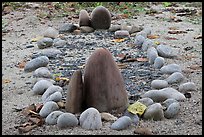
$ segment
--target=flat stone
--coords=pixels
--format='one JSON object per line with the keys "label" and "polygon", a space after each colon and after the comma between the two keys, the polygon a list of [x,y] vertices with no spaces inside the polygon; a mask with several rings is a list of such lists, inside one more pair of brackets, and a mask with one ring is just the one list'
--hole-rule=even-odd
{"label": "flat stone", "polygon": [[151,87],[154,89],[160,89],[165,88],[169,86],[167,81],[163,80],[153,80],[151,83]]}
{"label": "flat stone", "polygon": [[115,38],[125,38],[130,36],[129,32],[126,30],[119,30],[115,32],[114,37]]}

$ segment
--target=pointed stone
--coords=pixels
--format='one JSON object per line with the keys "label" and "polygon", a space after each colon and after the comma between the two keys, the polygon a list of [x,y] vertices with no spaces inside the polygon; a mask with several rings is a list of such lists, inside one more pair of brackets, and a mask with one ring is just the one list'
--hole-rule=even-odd
{"label": "pointed stone", "polygon": [[85,10],[81,10],[79,14],[79,24],[80,28],[82,26],[90,26],[91,22],[90,24],[90,18],[88,12]]}
{"label": "pointed stone", "polygon": [[84,77],[84,88],[85,100],[87,107],[94,107],[100,111],[101,112],[105,111],[107,112],[112,110],[115,109],[119,112],[125,110],[128,105],[128,98],[124,83],[123,78],[111,54],[108,50],[104,48],[100,48],[95,51],[90,57],[87,62],[85,66]]}
{"label": "pointed stone", "polygon": [[82,97],[83,87],[82,76],[82,72],[79,70],[78,70],[74,72],[69,83],[68,88],[66,100],[65,108],[67,112],[73,113],[77,113],[82,111],[82,103],[83,99]]}

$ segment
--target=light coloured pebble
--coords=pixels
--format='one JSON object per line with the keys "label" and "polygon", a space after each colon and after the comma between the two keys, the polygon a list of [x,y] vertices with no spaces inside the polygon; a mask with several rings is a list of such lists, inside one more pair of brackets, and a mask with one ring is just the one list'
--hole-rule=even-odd
{"label": "light coloured pebble", "polygon": [[154,89],[160,89],[165,88],[169,86],[167,81],[163,80],[153,80],[151,83],[151,87]]}
{"label": "light coloured pebble", "polygon": [[100,113],[101,115],[101,119],[107,121],[116,121],[118,118],[109,113],[105,112]]}
{"label": "light coloured pebble", "polygon": [[80,124],[83,127],[81,128],[88,129],[100,129],[102,127],[102,123],[101,116],[98,110],[92,107],[89,108],[85,110],[85,111],[81,113],[79,120]]}
{"label": "light coloured pebble", "polygon": [[164,88],[159,90],[150,90],[143,94],[142,97],[147,97],[151,98],[154,102],[161,102],[169,98],[172,98],[178,101],[182,101],[186,99],[184,95],[175,89],[174,89],[170,87],[166,87],[168,88]]}
{"label": "light coloured pebble", "polygon": [[133,26],[130,26],[125,23],[126,24],[121,24],[120,28],[121,30],[125,30],[129,32],[131,31],[132,27]]}
{"label": "light coloured pebble", "polygon": [[151,29],[149,28],[144,28],[142,31],[146,33],[147,35],[151,35]]}
{"label": "light coloured pebble", "polygon": [[173,63],[171,64],[166,65],[162,67],[161,67],[160,71],[164,74],[171,74],[175,72],[182,72],[181,67],[177,64]]}
{"label": "light coloured pebble", "polygon": [[56,29],[52,27],[48,27],[47,30],[45,30],[43,34],[45,38],[46,37],[53,38],[58,38],[56,37],[60,34],[59,33]]}
{"label": "light coloured pebble", "polygon": [[46,102],[43,106],[39,113],[41,117],[42,116],[44,118],[45,118],[52,112],[59,109],[59,107],[56,102],[52,101],[48,101],[50,102]]}
{"label": "light coloured pebble", "polygon": [[51,101],[58,102],[62,100],[62,93],[60,92],[56,92],[52,94],[47,98],[46,99],[44,102],[45,103],[49,101]]}
{"label": "light coloured pebble", "polygon": [[114,35],[115,38],[125,38],[130,36],[129,32],[126,30],[119,30],[115,32]]}
{"label": "light coloured pebble", "polygon": [[163,44],[159,45],[156,47],[156,48],[158,52],[158,55],[164,57],[169,58],[176,57],[176,56],[175,52],[176,53],[175,49],[173,50],[170,46],[166,45],[161,45]]}
{"label": "light coloured pebble", "polygon": [[141,35],[139,35],[135,37],[135,42],[133,43],[137,46],[141,47],[145,40],[145,37]]}
{"label": "light coloured pebble", "polygon": [[43,49],[40,54],[40,55],[45,56],[47,56],[49,58],[55,58],[63,53],[61,51],[57,49],[50,48],[48,49]]}
{"label": "light coloured pebble", "polygon": [[160,103],[155,103],[151,105],[147,107],[147,108],[144,113],[143,117],[144,119],[155,120],[155,121],[164,119],[164,114],[162,106]]}
{"label": "light coloured pebble", "polygon": [[112,25],[111,23],[110,29],[109,27],[108,31],[113,32],[118,31],[116,30],[120,30],[120,25]]}
{"label": "light coloured pebble", "polygon": [[143,27],[135,25],[134,23],[131,27],[131,30],[129,32],[130,34],[142,31],[143,29]]}
{"label": "light coloured pebble", "polygon": [[35,84],[32,89],[33,93],[36,94],[42,95],[49,87],[53,85],[53,83],[47,80],[41,79],[43,80],[41,80],[36,83]]}
{"label": "light coloured pebble", "polygon": [[185,77],[184,77],[182,73],[178,72],[175,72],[172,74],[167,78],[166,77],[166,82],[167,80],[168,84],[179,83],[183,81]]}
{"label": "light coloured pebble", "polygon": [[143,30],[137,33],[136,36],[139,36],[140,35],[144,37],[145,38],[147,38],[147,32],[143,31],[144,29]]}
{"label": "light coloured pebble", "polygon": [[149,106],[153,104],[154,102],[151,98],[145,97],[146,98],[142,98],[137,101],[143,104],[148,107]]}
{"label": "light coloured pebble", "polygon": [[144,51],[148,51],[146,50],[154,45],[153,41],[147,38],[147,40],[146,38],[142,45],[142,50]]}
{"label": "light coloured pebble", "polygon": [[150,47],[149,49],[148,47],[147,54],[147,58],[149,59],[149,63],[152,64],[154,64],[155,59],[159,56],[158,55],[157,51],[154,47]]}
{"label": "light coloured pebble", "polygon": [[191,91],[195,91],[196,90],[196,86],[194,82],[188,82],[184,83],[179,86],[179,90],[180,92]]}
{"label": "light coloured pebble", "polygon": [[57,124],[58,117],[65,112],[59,111],[54,111],[52,112],[46,117],[45,122],[50,125],[54,125]]}
{"label": "light coloured pebble", "polygon": [[163,57],[157,57],[154,62],[153,66],[155,67],[153,68],[159,69],[164,65],[165,61]]}
{"label": "light coloured pebble", "polygon": [[42,80],[46,80],[52,83],[53,84],[55,84],[55,80],[48,78],[39,78],[33,77],[33,81],[32,79],[33,83],[34,86],[38,81]]}
{"label": "light coloured pebble", "polygon": [[54,48],[55,47],[63,46],[67,44],[67,41],[59,39],[58,40],[54,40],[56,41],[53,43]]}
{"label": "light coloured pebble", "polygon": [[127,128],[131,125],[132,121],[130,117],[126,116],[123,116],[121,117],[112,124],[110,128],[114,130],[122,130]]}
{"label": "light coloured pebble", "polygon": [[33,77],[40,78],[52,78],[52,75],[48,69],[49,68],[43,67],[39,67],[41,68],[36,69],[33,74]]}
{"label": "light coloured pebble", "polygon": [[178,116],[178,114],[180,110],[180,106],[179,102],[175,102],[171,104],[170,104],[168,108],[166,108],[168,109],[164,111],[164,115],[166,119],[167,117],[169,119],[175,117],[177,114]]}
{"label": "light coloured pebble", "polygon": [[62,93],[63,91],[62,87],[55,85],[53,85],[48,88],[47,89],[42,96],[42,101],[45,102],[48,100],[49,100],[49,96],[50,96],[56,92],[58,92]]}
{"label": "light coloured pebble", "polygon": [[81,33],[89,33],[94,32],[94,28],[87,26],[82,26],[80,27]]}
{"label": "light coloured pebble", "polygon": [[33,59],[26,63],[25,67],[24,68],[25,73],[26,72],[30,72],[36,70],[38,68],[42,67],[46,67],[47,66],[49,62],[49,58],[46,56],[40,56],[38,57]]}
{"label": "light coloured pebble", "polygon": [[44,37],[46,38],[43,38],[37,41],[37,45],[39,49],[42,49],[50,47],[53,45],[53,39],[51,38]]}
{"label": "light coloured pebble", "polygon": [[70,113],[64,113],[60,115],[57,120],[57,126],[60,128],[74,127],[78,125],[78,120],[74,114]]}
{"label": "light coloured pebble", "polygon": [[127,116],[131,118],[132,122],[135,126],[138,125],[139,121],[139,118],[137,114],[134,114],[126,110],[124,114],[124,116]]}
{"label": "light coloured pebble", "polygon": [[168,98],[170,99],[167,99],[163,102],[162,103],[163,106],[167,108],[173,103],[175,102],[179,102],[178,101],[172,98]]}

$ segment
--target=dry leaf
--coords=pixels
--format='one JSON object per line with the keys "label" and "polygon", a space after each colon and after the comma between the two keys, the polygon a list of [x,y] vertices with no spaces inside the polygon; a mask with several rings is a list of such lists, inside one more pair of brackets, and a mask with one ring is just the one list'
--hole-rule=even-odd
{"label": "dry leaf", "polygon": [[8,79],[3,79],[2,82],[3,84],[8,83],[10,83],[12,81]]}
{"label": "dry leaf", "polygon": [[156,39],[160,37],[157,35],[148,35],[147,38],[152,39]]}
{"label": "dry leaf", "polygon": [[39,117],[30,117],[29,120],[30,121],[34,124],[40,126],[44,124],[44,122],[43,118],[38,116]]}
{"label": "dry leaf", "polygon": [[176,27],[169,27],[169,30],[178,30],[178,28]]}
{"label": "dry leaf", "polygon": [[123,69],[127,68],[128,65],[125,63],[117,63],[117,67],[118,65],[119,69]]}
{"label": "dry leaf", "polygon": [[111,41],[113,42],[122,42],[126,40],[126,38],[118,38],[120,39],[115,39]]}
{"label": "dry leaf", "polygon": [[147,62],[148,60],[148,58],[137,58],[137,61],[142,62]]}
{"label": "dry leaf", "polygon": [[31,112],[36,110],[35,104],[32,104],[27,107],[23,109],[22,113],[26,116],[30,114],[31,113],[33,113]]}
{"label": "dry leaf", "polygon": [[40,104],[36,104],[36,108],[35,112],[39,113],[41,109],[43,106],[43,104],[41,102]]}
{"label": "dry leaf", "polygon": [[24,127],[19,126],[21,127],[18,127],[19,132],[21,133],[25,133],[31,130],[36,127],[38,126],[36,125],[28,125]]}
{"label": "dry leaf", "polygon": [[176,38],[167,36],[163,38],[167,39],[165,40],[179,40]]}
{"label": "dry leaf", "polygon": [[177,34],[188,33],[186,31],[180,30],[171,30],[167,32],[170,34]]}
{"label": "dry leaf", "polygon": [[160,45],[160,42],[157,41],[153,42],[157,45]]}
{"label": "dry leaf", "polygon": [[194,39],[202,39],[202,35],[197,35],[199,36],[194,37]]}
{"label": "dry leaf", "polygon": [[57,105],[61,108],[65,108],[65,103],[61,101],[56,103],[59,104]]}
{"label": "dry leaf", "polygon": [[26,61],[21,61],[23,62],[18,63],[18,68],[24,68],[26,64]]}

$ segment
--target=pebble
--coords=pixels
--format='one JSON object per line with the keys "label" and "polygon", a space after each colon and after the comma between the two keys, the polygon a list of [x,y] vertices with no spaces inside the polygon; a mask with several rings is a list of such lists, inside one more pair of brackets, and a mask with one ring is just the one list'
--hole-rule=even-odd
{"label": "pebble", "polygon": [[46,67],[47,66],[49,62],[49,58],[46,56],[40,56],[36,58],[31,60],[28,62],[26,64],[24,68],[25,73],[26,72],[30,72],[35,70],[40,67]]}
{"label": "pebble", "polygon": [[182,73],[178,72],[175,72],[172,74],[167,78],[166,77],[166,82],[167,80],[168,84],[179,83],[183,81],[185,77],[184,77]]}
{"label": "pebble", "polygon": [[58,109],[59,109],[59,108],[56,102],[52,101],[48,101],[50,102],[46,102],[43,106],[39,113],[41,117],[42,116],[44,119],[46,117],[52,112]]}
{"label": "pebble", "polygon": [[48,27],[44,32],[43,35],[44,37],[53,38],[53,39],[56,38],[58,38],[56,37],[60,34],[59,33],[56,29],[52,27]]}
{"label": "pebble", "polygon": [[130,117],[126,116],[123,116],[121,117],[112,124],[110,128],[114,130],[122,130],[127,128],[131,125],[132,121]]}
{"label": "pebble", "polygon": [[162,105],[166,108],[168,108],[172,103],[177,102],[178,102],[178,101],[172,98],[168,98],[170,99],[166,99],[163,103],[162,101]]}
{"label": "pebble", "polygon": [[124,116],[127,116],[131,118],[133,124],[136,126],[139,124],[139,118],[137,114],[134,114],[126,110],[124,114]]}
{"label": "pebble", "polygon": [[160,103],[155,103],[151,105],[147,107],[147,108],[143,116],[144,119],[152,120],[150,119],[157,121],[157,120],[161,120],[164,119],[164,114],[162,106]]}
{"label": "pebble", "polygon": [[40,78],[52,78],[52,75],[50,71],[49,71],[47,67],[41,67],[37,69],[36,69],[33,74],[33,77]]}
{"label": "pebble", "polygon": [[111,23],[110,29],[109,27],[108,31],[113,32],[118,31],[116,30],[120,30],[120,25],[112,25]]}
{"label": "pebble", "polygon": [[136,128],[134,131],[135,134],[144,135],[153,135],[152,130],[148,128]]}
{"label": "pebble", "polygon": [[175,117],[177,114],[178,116],[178,114],[180,110],[180,106],[179,102],[175,102],[171,104],[170,104],[168,108],[166,108],[168,109],[164,111],[164,115],[166,119],[167,117],[169,119]]}
{"label": "pebble", "polygon": [[109,113],[105,112],[100,113],[101,115],[101,119],[105,121],[116,121],[118,118]]}
{"label": "pebble", "polygon": [[168,58],[176,57],[175,51],[169,46],[167,45],[163,45],[161,44],[156,47],[156,48],[158,52],[159,56],[165,57]]}
{"label": "pebble", "polygon": [[114,33],[114,38],[125,38],[130,36],[129,32],[126,30],[119,30]]}
{"label": "pebble", "polygon": [[130,34],[142,31],[143,29],[144,28],[136,25],[133,25],[132,24],[131,29],[129,32]]}
{"label": "pebble", "polygon": [[125,24],[121,24],[120,28],[121,30],[125,30],[129,32],[130,32],[132,28],[133,27],[126,24],[128,23],[123,23]]}
{"label": "pebble", "polygon": [[151,98],[145,97],[146,98],[142,98],[137,101],[143,104],[148,107],[149,106],[153,104],[154,102]]}
{"label": "pebble", "polygon": [[42,96],[42,100],[44,103],[52,99],[54,99],[55,99],[55,97],[53,98],[54,94],[51,98],[51,95],[57,92],[60,92],[54,95],[56,95],[56,98],[57,99],[61,96],[59,95],[63,96],[60,94],[58,94],[63,92],[63,90],[60,86],[52,85],[48,88],[47,89]]}
{"label": "pebble", "polygon": [[57,123],[58,118],[61,114],[65,113],[61,111],[54,111],[52,112],[46,117],[45,122],[50,125],[56,125]]}
{"label": "pebble", "polygon": [[37,45],[39,49],[42,49],[50,47],[53,45],[53,39],[51,38],[44,37],[46,38],[43,38],[37,41]]}
{"label": "pebble", "polygon": [[36,85],[34,85],[32,90],[34,94],[39,94],[40,95],[44,93],[49,87],[53,85],[53,83],[47,80],[42,79],[42,80],[39,81],[34,84]]}
{"label": "pebble", "polygon": [[174,64],[169,64],[162,67],[161,67],[160,71],[164,74],[171,74],[175,72],[181,72],[182,71],[180,66],[178,64],[172,63]]}
{"label": "pebble", "polygon": [[192,91],[196,91],[196,86],[194,82],[186,82],[188,83],[184,83],[179,86],[179,91],[181,92]]}
{"label": "pebble", "polygon": [[60,55],[62,55],[62,52],[60,50],[56,49],[46,49],[42,50],[40,54],[44,56],[47,56],[49,58],[55,58]]}
{"label": "pebble", "polygon": [[67,33],[71,33],[78,28],[76,25],[68,23],[66,23],[60,27],[59,30],[59,34]]}
{"label": "pebble", "polygon": [[67,44],[67,41],[63,40],[59,39],[61,40],[56,40],[53,44],[53,46],[58,47],[63,46]]}
{"label": "pebble", "polygon": [[152,64],[154,64],[155,59],[159,56],[158,55],[157,51],[154,47],[150,47],[149,49],[148,47],[147,54],[147,58],[149,59],[149,63]]}
{"label": "pebble", "polygon": [[92,27],[86,26],[82,26],[80,27],[81,33],[89,33],[94,32],[94,29]]}
{"label": "pebble", "polygon": [[57,120],[57,126],[60,128],[74,127],[78,125],[78,120],[74,114],[70,113],[64,113],[60,115]]}
{"label": "pebble", "polygon": [[155,67],[153,68],[159,69],[164,65],[165,61],[163,57],[157,57],[154,62],[153,66]]}
{"label": "pebble", "polygon": [[32,81],[33,85],[37,83],[38,81],[42,80],[46,80],[52,83],[53,84],[55,84],[55,80],[48,78],[39,78],[33,77]]}
{"label": "pebble", "polygon": [[151,29],[149,28],[145,28],[141,31],[147,34],[145,35],[151,35]]}
{"label": "pebble", "polygon": [[147,33],[145,31],[141,31],[137,33],[136,36],[142,35],[140,36],[143,36],[146,40],[147,36]]}
{"label": "pebble", "polygon": [[91,24],[89,15],[87,11],[85,10],[81,10],[79,14],[79,24],[80,28],[82,26],[90,26]]}
{"label": "pebble", "polygon": [[102,123],[101,116],[98,110],[92,107],[89,108],[85,110],[85,111],[81,113],[80,118],[79,117],[80,125],[83,127],[81,128],[88,129],[100,129],[102,127]]}
{"label": "pebble", "polygon": [[46,99],[44,103],[49,102],[47,101],[51,101],[58,102],[62,100],[62,93],[60,92],[56,92],[52,94],[47,98]]}
{"label": "pebble", "polygon": [[153,80],[151,83],[151,87],[154,89],[160,89],[165,88],[169,86],[167,81],[163,80]]}
{"label": "pebble", "polygon": [[139,35],[135,37],[135,41],[134,44],[139,47],[141,47],[145,40],[145,37],[141,35]]}
{"label": "pebble", "polygon": [[154,43],[153,42],[153,41],[147,38],[143,43],[142,45],[142,49],[143,51],[147,51],[148,49],[148,48],[152,47]]}
{"label": "pebble", "polygon": [[178,101],[182,101],[186,99],[184,95],[175,89],[174,89],[170,87],[166,87],[168,88],[164,88],[159,90],[150,90],[143,94],[142,97],[147,97],[151,98],[154,102],[161,102],[169,98],[172,98]]}

